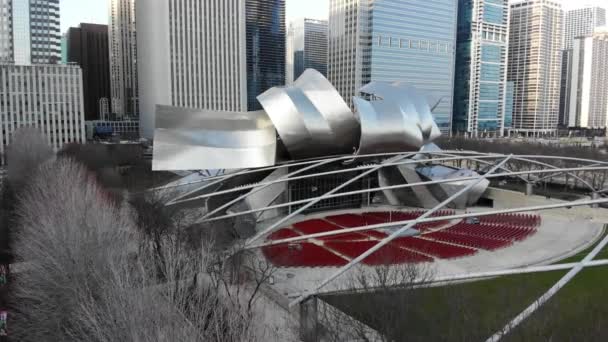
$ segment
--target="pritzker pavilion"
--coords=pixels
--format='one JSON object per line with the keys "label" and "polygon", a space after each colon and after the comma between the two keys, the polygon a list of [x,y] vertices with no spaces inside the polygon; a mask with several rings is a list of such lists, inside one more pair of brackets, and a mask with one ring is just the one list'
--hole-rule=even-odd
{"label": "pritzker pavilion", "polygon": [[[202,213],[197,223],[204,229],[212,224],[235,226],[242,247],[267,260],[279,269],[270,286],[288,302],[290,307],[300,304],[302,320],[308,320],[317,307],[316,296],[358,289],[345,288],[347,275],[352,269],[367,270],[386,265],[416,264],[433,266],[436,271],[433,282],[446,283],[510,274],[541,272],[560,269],[572,270],[543,296],[488,340],[498,340],[531,314],[585,267],[607,265],[605,260],[591,260],[608,242],[603,236],[602,214],[595,207],[608,201],[596,179],[608,171],[608,163],[571,157],[534,155],[490,154],[467,151],[442,150],[436,143],[441,134],[431,115],[440,99],[428,98],[407,84],[371,82],[360,89],[360,97],[353,98],[354,112],[350,109],[329,81],[316,71],[308,69],[291,87],[269,89],[257,98],[265,110],[245,113],[227,113],[157,105],[153,169],[178,172],[184,177],[156,190],[165,190],[172,195],[165,205],[182,207]],[[585,196],[571,201],[534,196],[534,188],[547,180],[559,182],[573,178],[585,191]],[[565,264],[559,262],[599,242],[597,246],[582,262]],[[500,185],[514,181],[523,187],[508,190]]]}

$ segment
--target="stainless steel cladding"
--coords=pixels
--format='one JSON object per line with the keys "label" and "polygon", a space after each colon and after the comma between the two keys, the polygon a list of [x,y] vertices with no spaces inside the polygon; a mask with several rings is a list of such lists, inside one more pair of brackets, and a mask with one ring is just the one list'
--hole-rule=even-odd
{"label": "stainless steel cladding", "polygon": [[[435,198],[442,201],[450,197],[476,180],[457,180],[461,178],[476,178],[481,176],[476,172],[471,170],[454,168],[443,165],[433,165],[431,166],[421,166],[416,169],[417,173],[423,176],[430,181],[439,181],[453,179],[457,179],[453,182],[434,184],[429,185],[428,188]],[[490,183],[487,179],[483,179],[466,193],[453,200],[449,205],[455,208],[463,209],[473,205],[479,200],[488,187]]]}
{"label": "stainless steel cladding", "polygon": [[440,136],[441,132],[433,119],[430,106],[425,98],[412,87],[399,83],[372,82],[360,89],[361,93],[368,95],[373,100],[367,101],[357,97],[353,99],[359,118],[361,129],[361,135],[358,154],[366,154],[382,152],[414,151],[431,142]]}
{"label": "stainless steel cladding", "polygon": [[259,101],[270,117],[282,141],[293,159],[328,156],[328,155],[354,153],[359,137],[359,124],[354,115],[333,86],[320,72],[308,68],[291,87],[274,87],[257,97]]}
{"label": "stainless steel cladding", "polygon": [[213,169],[234,169],[270,166],[275,164],[276,148],[276,132],[271,121],[264,111],[250,112],[221,112],[179,107],[156,105],[156,124],[152,170],[190,170]]}

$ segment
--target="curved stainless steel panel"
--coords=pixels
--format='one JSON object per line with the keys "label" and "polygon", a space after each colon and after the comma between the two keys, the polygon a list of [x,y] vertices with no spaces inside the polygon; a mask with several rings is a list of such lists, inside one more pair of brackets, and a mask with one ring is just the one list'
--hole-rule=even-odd
{"label": "curved stainless steel panel", "polygon": [[[478,177],[479,174],[471,170],[454,168],[441,165],[418,167],[416,171],[420,174],[431,180],[447,180],[455,178],[472,177]],[[449,204],[453,207],[461,209],[474,205],[481,197],[488,187],[490,183],[487,179],[484,179],[466,193],[455,199]],[[475,180],[467,180],[463,181],[455,181],[453,182],[429,185],[429,189],[437,199],[442,201],[451,196],[474,181]]]}
{"label": "curved stainless steel panel", "polygon": [[355,116],[350,109],[334,86],[320,73],[316,70],[312,69],[308,69],[295,81],[294,85],[300,89],[324,117],[334,133],[338,145],[348,152],[353,152],[355,147],[359,140],[360,128]]}
{"label": "curved stainless steel panel", "polygon": [[[432,116],[430,107],[425,98],[413,87],[400,83],[371,82],[360,89],[362,93],[369,95],[374,99],[370,102],[355,97],[354,101],[361,123],[361,136],[358,154],[372,153],[397,150],[402,151],[409,149],[418,149],[439,137],[441,133]],[[391,132],[385,135],[381,132]]]}
{"label": "curved stainless steel panel", "polygon": [[418,127],[417,122],[406,116],[404,116],[400,108],[394,102],[376,101],[369,102],[359,98],[353,98],[353,102],[357,110],[361,124],[361,133],[358,154],[370,154],[382,152],[392,152],[411,151],[419,149],[423,143],[423,138],[422,133]]}
{"label": "curved stainless steel panel", "polygon": [[315,70],[309,68],[298,79],[293,86],[284,88],[275,87],[258,96],[258,100],[266,111],[274,124],[279,135],[287,150],[293,159],[298,159],[336,154],[352,153],[358,139],[359,126],[355,117],[346,104],[335,89],[324,76]]}
{"label": "curved stainless steel panel", "polygon": [[153,170],[190,170],[213,169],[232,169],[270,166],[275,164],[276,146],[276,133],[271,121],[264,111],[241,113],[207,111],[203,110],[157,105],[155,137],[152,166]]}

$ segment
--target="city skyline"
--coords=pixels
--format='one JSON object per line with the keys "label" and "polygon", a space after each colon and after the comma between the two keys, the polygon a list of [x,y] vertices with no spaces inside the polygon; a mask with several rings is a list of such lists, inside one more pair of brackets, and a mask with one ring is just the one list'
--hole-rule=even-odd
{"label": "city skyline", "polygon": [[[62,17],[61,26],[61,32],[65,32],[70,27],[75,27],[82,23],[108,24],[108,15],[107,11],[109,0],[61,0],[61,13]],[[300,17],[325,20],[328,19],[329,0],[286,0],[286,21]],[[599,6],[608,9],[608,4],[605,4],[605,0],[587,0],[583,1],[577,0],[562,0],[563,9],[568,10],[590,6]],[[521,0],[509,0],[512,2]]]}

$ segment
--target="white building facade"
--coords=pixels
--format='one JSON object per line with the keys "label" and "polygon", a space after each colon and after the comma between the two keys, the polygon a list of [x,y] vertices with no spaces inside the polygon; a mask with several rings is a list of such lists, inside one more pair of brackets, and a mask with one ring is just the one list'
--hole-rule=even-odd
{"label": "white building facade", "polygon": [[588,36],[592,34],[596,28],[601,27],[606,25],[606,9],[599,7],[587,7],[585,8],[581,8],[568,11],[565,13],[564,30],[564,49],[572,49],[573,47],[574,39],[583,36]]}
{"label": "white building facade", "polygon": [[214,0],[210,1],[164,0],[148,0],[137,5],[137,29],[138,33],[140,104],[141,109],[140,122],[141,137],[153,139],[156,105],[168,105],[237,112],[247,110],[246,68],[244,12],[245,0]]}
{"label": "white building facade", "polygon": [[136,22],[135,18],[136,10],[136,0],[109,0],[109,23],[108,27],[110,74],[110,88],[111,86],[112,107],[111,111],[119,117],[137,117],[139,114],[139,105],[137,53],[137,45]]}
{"label": "white building facade", "polygon": [[572,68],[569,77],[572,81],[570,89],[570,101],[568,111],[568,127],[599,129],[606,128],[608,115],[608,29],[605,30],[599,30],[591,36],[575,38],[572,47]]}
{"label": "white building facade", "polygon": [[599,7],[586,7],[567,11],[564,15],[564,34],[561,82],[560,111],[559,124],[566,126],[570,126],[570,121],[568,115],[570,104],[571,85],[573,80],[571,78],[573,63],[572,65],[574,39],[580,37],[588,37],[592,35],[596,28],[606,25],[606,9]]}
{"label": "white building facade", "polygon": [[47,138],[49,143],[56,151],[62,148],[65,144],[76,142],[85,143],[85,130],[82,76],[82,71],[78,66],[58,65],[26,65],[0,64],[0,152],[3,156],[6,146],[10,143],[13,132],[21,127],[37,127]]}
{"label": "white building facade", "polygon": [[353,107],[352,98],[357,95],[360,88],[370,80],[369,71],[364,73],[364,68],[368,71],[371,39],[371,31],[369,27],[369,0],[330,0],[330,4],[328,28],[328,79],[338,91],[351,108]]}
{"label": "white building facade", "polygon": [[213,0],[201,1],[179,0],[146,0],[138,3],[137,10],[138,54],[140,109],[140,128],[142,138],[152,139],[154,134],[156,105],[168,105],[217,111],[236,112],[255,110],[260,106],[255,97],[273,86],[285,85],[285,0]]}
{"label": "white building facade", "polygon": [[555,134],[557,130],[559,117],[562,45],[562,21],[563,13],[560,3],[553,0],[524,0],[511,5],[507,80],[514,83],[512,129],[517,132],[529,136]]}

